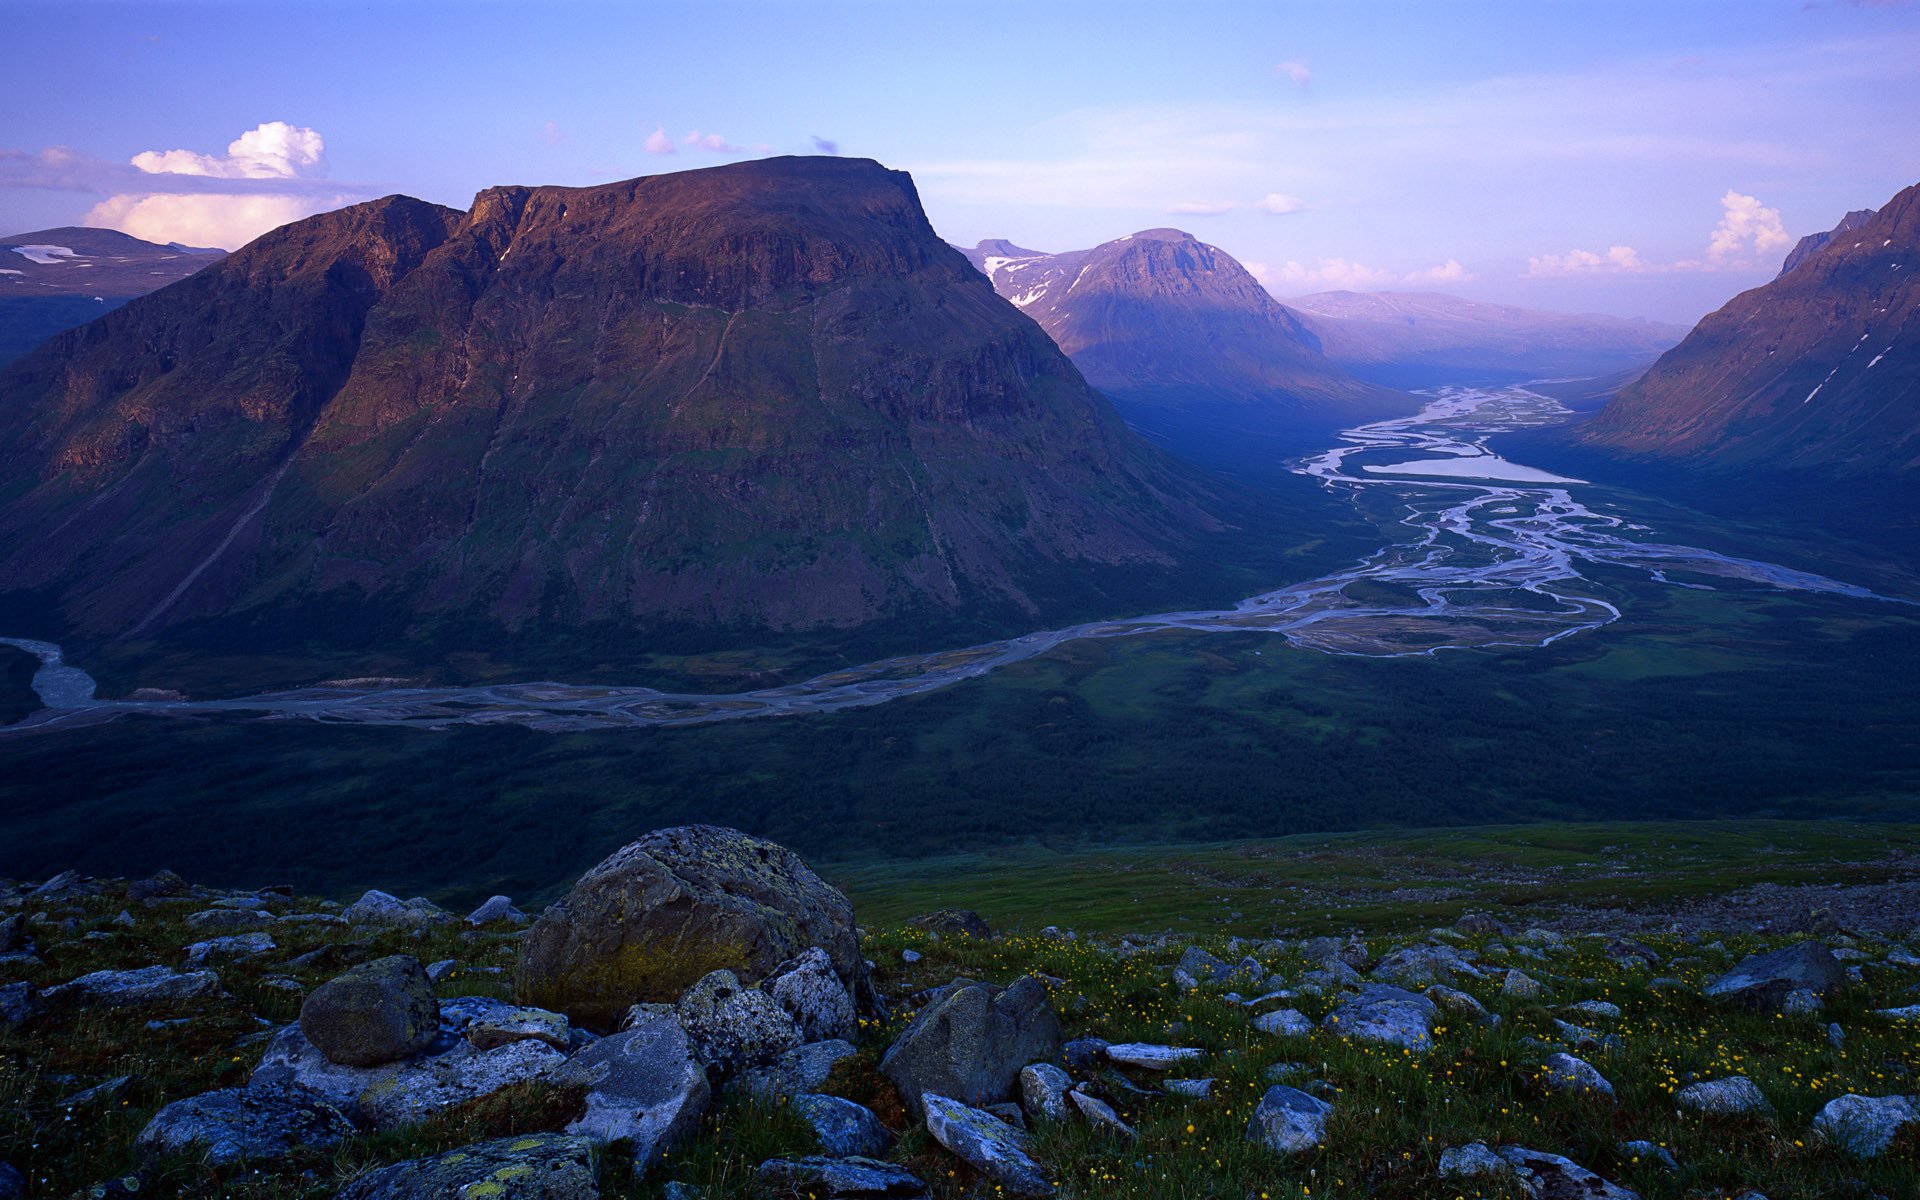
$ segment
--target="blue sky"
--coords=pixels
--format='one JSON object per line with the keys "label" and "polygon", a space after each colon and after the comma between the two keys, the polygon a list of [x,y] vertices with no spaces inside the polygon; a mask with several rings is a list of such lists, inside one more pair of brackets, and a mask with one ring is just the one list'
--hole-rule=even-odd
{"label": "blue sky", "polygon": [[1145,227],[1174,224],[1230,251],[1282,296],[1334,287],[1439,289],[1502,302],[1689,321],[1773,274],[1789,240],[1920,180],[1920,10],[1908,4],[1744,0],[1738,3],[1026,3],[475,3],[3,3],[10,46],[0,129],[0,231],[90,221],[165,240],[232,243],[281,219],[398,190],[463,208],[476,190],[499,183],[587,184],[772,154],[816,152],[816,142],[913,172],[936,228],[963,245],[994,235],[1048,251],[1085,246]]}

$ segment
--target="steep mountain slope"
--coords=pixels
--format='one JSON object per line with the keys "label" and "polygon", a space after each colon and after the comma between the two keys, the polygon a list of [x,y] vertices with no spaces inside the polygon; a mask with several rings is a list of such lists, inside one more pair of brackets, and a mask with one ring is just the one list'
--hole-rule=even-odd
{"label": "steep mountain slope", "polygon": [[1701,321],[1691,334],[1577,432],[1577,445],[1610,452],[1681,461],[1707,469],[1920,478],[1920,268],[1920,184],[1901,193],[1857,229],[1826,244],[1780,278],[1737,297]]}
{"label": "steep mountain slope", "polygon": [[1685,327],[1592,314],[1576,315],[1477,302],[1446,294],[1336,291],[1297,297],[1288,301],[1319,339],[1328,358],[1362,377],[1403,384],[1483,379],[1606,374],[1643,367],[1686,335]]}
{"label": "steep mountain slope", "polygon": [[1176,229],[1151,229],[1080,251],[1042,255],[1002,241],[983,242],[966,253],[1001,293],[1044,328],[1094,385],[1113,397],[1130,420],[1155,428],[1180,424],[1178,416],[1251,429],[1297,431],[1311,440],[1359,420],[1413,407],[1405,398],[1355,380],[1325,359],[1316,337],[1227,253]]}
{"label": "steep mountain slope", "polygon": [[1088,597],[1108,575],[1167,573],[1211,521],[1164,459],[1134,439],[1055,347],[932,233],[908,177],[864,160],[771,159],[589,188],[499,187],[480,193],[468,214],[397,196],[315,217],[270,233],[210,269],[51,341],[0,375],[0,585],[91,636],[146,634],[201,616],[365,637],[369,612],[400,616],[406,637],[430,619],[487,629],[600,625],[612,630],[848,627],[879,618],[986,608],[1018,614]]}
{"label": "steep mountain slope", "polygon": [[1847,212],[1833,230],[1804,235],[1795,245],[1783,262],[1780,274],[1784,276],[1836,237],[1860,228],[1876,214],[1874,209],[1864,209]]}
{"label": "steep mountain slope", "polygon": [[65,227],[0,237],[0,367],[56,333],[80,325],[128,301],[188,276],[224,255],[223,251],[154,244],[109,229]]}

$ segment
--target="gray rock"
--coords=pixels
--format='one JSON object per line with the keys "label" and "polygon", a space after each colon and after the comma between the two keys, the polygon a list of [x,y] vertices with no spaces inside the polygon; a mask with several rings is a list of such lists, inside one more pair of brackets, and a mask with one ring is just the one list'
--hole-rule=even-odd
{"label": "gray rock", "polygon": [[1502,1146],[1498,1153],[1515,1171],[1523,1190],[1530,1200],[1640,1200],[1637,1193],[1608,1181],[1564,1157],[1513,1145]]}
{"label": "gray rock", "polygon": [[352,1123],[322,1096],[296,1086],[221,1089],[170,1103],[155,1115],[136,1138],[136,1148],[148,1156],[196,1149],[212,1164],[281,1158],[299,1148],[328,1149],[355,1133]]}
{"label": "gray rock", "polygon": [[1920,1123],[1920,1097],[1896,1095],[1869,1097],[1849,1093],[1827,1103],[1811,1123],[1814,1133],[1834,1145],[1858,1157],[1867,1158],[1876,1157],[1887,1149],[1905,1126]]}
{"label": "gray rock", "polygon": [[928,1131],[937,1142],[1015,1196],[1046,1197],[1056,1193],[1043,1168],[1033,1159],[1027,1135],[993,1116],[931,1090],[921,1095]]}
{"label": "gray rock", "polygon": [[1512,999],[1527,1000],[1540,998],[1545,992],[1544,986],[1530,976],[1517,969],[1510,969],[1503,978],[1502,987],[1502,994]]}
{"label": "gray rock", "polygon": [[1254,1111],[1247,1130],[1248,1139],[1280,1154],[1296,1154],[1318,1149],[1324,1144],[1326,1120],[1333,1110],[1331,1104],[1290,1086],[1274,1085],[1268,1089]]}
{"label": "gray rock", "polygon": [[1907,1006],[1874,1010],[1876,1015],[1893,1020],[1908,1021],[1920,1021],[1920,1004]]}
{"label": "gray rock", "polygon": [[850,1156],[873,1157],[885,1154],[893,1145],[894,1137],[876,1115],[862,1105],[836,1096],[808,1093],[792,1097],[791,1107],[812,1129],[824,1154],[840,1157]]}
{"label": "gray rock", "polygon": [[1594,1049],[1608,1046],[1618,1039],[1612,1039],[1593,1029],[1574,1024],[1555,1018],[1553,1024],[1560,1037],[1573,1045],[1578,1049]]}
{"label": "gray rock", "polygon": [[1544,1062],[1541,1080],[1543,1086],[1554,1092],[1602,1096],[1610,1100],[1615,1098],[1614,1086],[1591,1064],[1582,1059],[1563,1053],[1556,1053],[1548,1056]]}
{"label": "gray rock", "polygon": [[901,956],[902,962],[911,965],[922,961],[924,956],[918,951],[910,948],[906,948],[901,951]]}
{"label": "gray rock", "polygon": [[16,982],[0,986],[0,1025],[11,1027],[24,1024],[40,1011],[40,998],[33,986],[26,982]]}
{"label": "gray rock", "polygon": [[1183,973],[1194,981],[1196,986],[1224,981],[1233,970],[1226,963],[1199,947],[1189,947],[1178,961],[1174,969],[1178,973]]}
{"label": "gray rock", "polygon": [[978,1106],[1012,1099],[1020,1070],[1030,1062],[1053,1059],[1061,1050],[1061,1026],[1041,982],[1027,975],[1003,990],[984,984],[970,984],[952,989],[922,1012],[884,1055],[879,1070],[897,1086],[910,1111],[919,1112],[923,1094],[933,1092],[965,1105]]}
{"label": "gray rock", "polygon": [[1019,1080],[1022,1109],[1030,1120],[1064,1121],[1070,1116],[1066,1095],[1073,1087],[1073,1079],[1063,1070],[1048,1063],[1035,1063],[1023,1068],[1019,1074]]}
{"label": "gray rock", "polygon": [[677,1005],[676,1014],[692,1043],[697,1058],[727,1076],[747,1068],[769,1064],[806,1041],[796,1021],[774,998],[758,990],[746,988],[732,971],[721,970],[708,974],[687,990]]}
{"label": "gray rock", "polygon": [[407,1160],[364,1173],[337,1194],[336,1200],[502,1200],[596,1200],[600,1195],[594,1143],[586,1138],[538,1133],[480,1142],[438,1155]]}
{"label": "gray rock", "polygon": [[211,997],[221,994],[217,975],[209,969],[180,974],[162,965],[130,970],[103,970],[84,975],[66,984],[47,989],[43,996],[50,1003],[116,1008]]}
{"label": "gray rock", "polygon": [[404,901],[380,890],[369,890],[340,914],[351,924],[382,928],[415,928],[452,922],[452,915],[426,899],[418,897]]}
{"label": "gray rock", "polygon": [[19,912],[0,920],[0,953],[16,953],[27,949],[32,945],[28,935],[25,915]]}
{"label": "gray rock", "polygon": [[1487,1009],[1473,996],[1465,992],[1439,984],[1427,988],[1424,994],[1444,1013],[1452,1019],[1477,1023],[1485,1022],[1490,1015]]}
{"label": "gray rock", "polygon": [[131,1089],[134,1079],[132,1075],[121,1075],[107,1080],[102,1083],[71,1094],[57,1102],[57,1107],[66,1110],[87,1109],[111,1103],[120,1099]]}
{"label": "gray rock", "polygon": [[931,1194],[920,1180],[901,1167],[869,1158],[812,1156],[770,1159],[756,1169],[754,1195],[776,1200],[931,1200]]}
{"label": "gray rock", "polygon": [[465,924],[471,927],[477,927],[498,923],[518,926],[526,924],[529,918],[514,906],[510,898],[503,895],[494,895],[475,908],[465,919]]}
{"label": "gray rock", "polygon": [[695,1058],[689,1036],[671,1016],[664,1013],[588,1045],[552,1074],[553,1083],[562,1087],[587,1086],[586,1111],[565,1130],[604,1142],[625,1141],[633,1150],[635,1172],[643,1171],[663,1152],[695,1132],[712,1096],[706,1072]]}
{"label": "gray rock", "polygon": [[1718,1080],[1696,1082],[1680,1089],[1673,1098],[1680,1107],[1707,1115],[1723,1116],[1758,1114],[1771,1114],[1773,1109],[1757,1086],[1747,1077],[1738,1075]]}
{"label": "gray rock", "polygon": [[376,1077],[357,1095],[351,1115],[382,1130],[418,1123],[445,1110],[517,1084],[548,1080],[567,1061],[564,1055],[539,1041],[518,1041],[483,1051],[462,1040],[446,1051],[375,1069]]}
{"label": "gray rock", "polygon": [[161,898],[180,896],[189,890],[189,886],[183,878],[171,870],[162,869],[146,879],[130,882],[127,887],[128,899],[136,903]]}
{"label": "gray rock", "polygon": [[1505,923],[1487,913],[1465,913],[1452,927],[1462,933],[1473,935],[1494,935],[1503,937],[1510,936],[1511,931]]}
{"label": "gray rock", "polygon": [[459,965],[458,960],[452,959],[443,959],[429,964],[424,968],[429,982],[437,985],[452,977]]}
{"label": "gray rock", "polygon": [[1826,946],[1813,942],[1803,942],[1774,952],[1751,956],[1709,983],[1703,992],[1707,999],[1751,1009],[1777,1009],[1788,993],[1800,990],[1812,991],[1825,998],[1837,991],[1845,978],[1841,965]]}
{"label": "gray rock", "polygon": [[333,1062],[346,1066],[369,1067],[409,1057],[432,1045],[439,1033],[439,1005],[421,963],[409,955],[395,955],[355,966],[309,993],[300,1011],[300,1025],[307,1038]]}
{"label": "gray rock", "polygon": [[199,930],[230,929],[250,929],[275,923],[276,918],[271,912],[261,908],[214,908],[190,914],[186,921],[189,927]]}
{"label": "gray rock", "polygon": [[1824,1002],[1818,993],[1808,989],[1797,989],[1786,994],[1781,1001],[1780,1011],[1787,1016],[1811,1016],[1820,1013],[1824,1007]]}
{"label": "gray rock", "polygon": [[1294,1009],[1282,1008],[1262,1015],[1251,1022],[1256,1031],[1278,1037],[1301,1037],[1310,1036],[1314,1028],[1313,1024],[1305,1015]]}
{"label": "gray rock", "polygon": [[197,969],[211,962],[251,957],[275,950],[277,946],[270,934],[257,932],[245,934],[225,936],[194,943],[186,948],[186,966]]}
{"label": "gray rock", "polygon": [[830,956],[821,947],[811,947],[800,955],[777,966],[760,985],[796,1022],[806,1043],[848,1037],[856,1030],[857,1014],[853,998],[835,971]]}
{"label": "gray rock", "polygon": [[1028,1128],[1025,1116],[1018,1103],[1010,1101],[986,1106],[981,1110],[1011,1126],[1025,1132]]}
{"label": "gray rock", "polygon": [[1451,1147],[1443,1150],[1438,1166],[1438,1177],[1444,1180],[1466,1180],[1492,1175],[1512,1174],[1512,1168],[1482,1142],[1476,1141],[1461,1147]]}
{"label": "gray rock", "polygon": [[439,1004],[440,1027],[462,1036],[477,1049],[487,1050],[515,1041],[531,1039],[541,1041],[561,1051],[571,1051],[575,1035],[564,1015],[491,998],[467,996],[447,999]]}
{"label": "gray rock", "polygon": [[1829,1023],[1826,1030],[1828,1043],[1835,1049],[1839,1049],[1844,1046],[1845,1038],[1845,1030],[1837,1023]]}
{"label": "gray rock", "polygon": [[1672,1153],[1664,1147],[1650,1141],[1638,1140],[1619,1143],[1617,1147],[1618,1152],[1632,1159],[1644,1159],[1657,1163],[1669,1171],[1678,1171],[1679,1165]]}
{"label": "gray rock", "polygon": [[1110,1043],[1102,1039],[1091,1037],[1078,1037],[1066,1043],[1061,1050],[1061,1057],[1069,1066],[1082,1067],[1091,1067],[1104,1060],[1106,1051]]}
{"label": "gray rock", "polygon": [[1378,963],[1369,974],[1376,981],[1414,989],[1425,988],[1438,983],[1449,983],[1460,977],[1483,978],[1484,974],[1453,947],[1444,945],[1419,945],[1401,949],[1388,955]]}
{"label": "gray rock", "polygon": [[612,1028],[635,1001],[674,1002],[700,979],[717,970],[729,970],[751,983],[814,945],[826,950],[835,972],[856,995],[862,994],[867,972],[855,937],[852,904],[786,848],[733,830],[710,826],[687,826],[656,831],[614,853],[583,876],[560,902],[548,908],[527,932],[516,983],[520,1000],[563,1013],[588,1029]]}
{"label": "gray rock", "polygon": [[703,1190],[699,1188],[680,1181],[669,1181],[662,1186],[660,1194],[660,1200],[702,1200],[705,1194]]}
{"label": "gray rock", "polygon": [[976,911],[963,910],[944,910],[912,918],[911,924],[940,936],[964,936],[983,939],[992,938],[993,932],[987,921]]}
{"label": "gray rock", "polygon": [[1185,1063],[1196,1061],[1204,1056],[1204,1051],[1194,1048],[1145,1043],[1108,1044],[1104,1049],[1104,1056],[1111,1062],[1142,1069],[1161,1071],[1168,1070]]}
{"label": "gray rock", "polygon": [[1136,1131],[1124,1121],[1112,1107],[1103,1101],[1080,1090],[1076,1089],[1068,1093],[1069,1100],[1096,1131],[1121,1137],[1130,1141],[1136,1137]]}
{"label": "gray rock", "polygon": [[1568,1011],[1586,1019],[1617,1020],[1622,1016],[1619,1006],[1610,1002],[1595,1000],[1585,1000],[1568,1006]]}
{"label": "gray rock", "polygon": [[733,1085],[748,1093],[767,1100],[817,1091],[827,1083],[837,1062],[859,1053],[854,1045],[844,1040],[833,1039],[803,1045],[787,1052],[771,1064],[747,1070],[736,1078]]}
{"label": "gray rock", "polygon": [[1370,1041],[1408,1048],[1418,1053],[1429,1049],[1433,1046],[1432,1034],[1438,1015],[1438,1007],[1424,996],[1386,985],[1370,984],[1327,1016],[1322,1027],[1343,1038]]}

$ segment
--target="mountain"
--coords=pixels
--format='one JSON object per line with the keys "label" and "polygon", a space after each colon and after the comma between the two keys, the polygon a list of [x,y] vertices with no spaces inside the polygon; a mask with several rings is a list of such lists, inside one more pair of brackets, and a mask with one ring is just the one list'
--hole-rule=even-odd
{"label": "mountain", "polygon": [[1799,240],[1783,262],[1780,274],[1785,275],[1814,253],[1826,245],[1835,237],[1861,228],[1876,213],[1872,208],[1848,212],[1833,230],[1805,235]]}
{"label": "mountain", "polygon": [[1283,430],[1317,446],[1328,431],[1412,406],[1404,397],[1355,380],[1326,360],[1316,337],[1226,252],[1175,229],[1150,229],[1085,250],[1048,254],[1023,249],[1003,240],[984,241],[965,253],[1001,294],[1039,323],[1093,384],[1111,397],[1129,421],[1178,441],[1197,424],[1211,429],[1265,433]]}
{"label": "mountain", "polygon": [[468,213],[397,195],[278,228],[202,272],[53,339],[0,374],[0,578],[14,610],[93,638],[144,636],[190,623],[269,644],[280,636],[391,645],[450,628],[461,646],[485,645],[503,630],[598,628],[612,646],[782,630],[991,613],[1020,623],[1140,579],[1173,578],[1196,537],[1217,528],[1178,469],[1131,434],[1053,344],[932,232],[909,177],[866,160],[784,157],[590,187],[497,187],[479,193]]}
{"label": "mountain", "polygon": [[1920,268],[1920,184],[1904,191],[1845,237],[1829,241],[1777,279],[1740,295],[1702,321],[1683,341],[1576,432],[1577,446],[1720,471],[1781,472],[1920,480]]}
{"label": "mountain", "polygon": [[1604,375],[1646,366],[1686,335],[1685,327],[1592,314],[1577,315],[1477,302],[1445,294],[1333,291],[1294,298],[1288,301],[1319,339],[1328,358],[1361,377],[1403,386],[1475,380]]}
{"label": "mountain", "polygon": [[224,255],[224,251],[155,244],[107,229],[64,227],[0,237],[0,367],[56,333],[80,325],[132,299],[190,275]]}

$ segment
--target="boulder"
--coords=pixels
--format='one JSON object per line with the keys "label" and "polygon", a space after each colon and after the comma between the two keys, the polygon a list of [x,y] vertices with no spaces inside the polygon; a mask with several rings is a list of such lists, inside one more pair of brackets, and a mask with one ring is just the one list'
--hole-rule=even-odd
{"label": "boulder", "polygon": [[558,1011],[590,1029],[612,1028],[634,1001],[673,1002],[705,975],[724,968],[753,983],[813,945],[824,948],[841,980],[857,993],[866,974],[854,930],[852,907],[844,895],[824,882],[791,850],[733,830],[710,826],[687,826],[657,831],[615,852],[583,876],[561,901],[547,909],[528,932],[519,962],[517,989],[521,1000]]}
{"label": "boulder", "polygon": [[694,1056],[690,1038],[670,1013],[663,1012],[586,1046],[551,1075],[556,1086],[587,1088],[584,1114],[567,1126],[566,1132],[606,1142],[625,1142],[631,1147],[636,1173],[644,1171],[660,1154],[695,1131],[712,1098],[706,1072]]}
{"label": "boulder", "polygon": [[1262,1015],[1252,1022],[1253,1028],[1262,1033],[1280,1037],[1300,1037],[1309,1036],[1314,1028],[1313,1024],[1305,1015],[1294,1009],[1282,1008]]}
{"label": "boulder", "polygon": [[1064,1121],[1071,1114],[1066,1096],[1073,1088],[1073,1079],[1063,1070],[1048,1063],[1035,1063],[1023,1068],[1019,1074],[1020,1093],[1022,1110],[1029,1120]]}
{"label": "boulder", "polygon": [[261,932],[224,936],[194,943],[186,947],[186,965],[192,970],[216,961],[252,957],[275,950],[277,946],[271,935]]}
{"label": "boulder", "polygon": [[391,928],[416,928],[453,921],[452,915],[426,899],[418,897],[404,901],[388,893],[377,890],[369,890],[340,914],[351,924]]}
{"label": "boulder", "polygon": [[1438,1013],[1437,1005],[1422,995],[1386,985],[1370,984],[1327,1016],[1322,1023],[1325,1028],[1343,1038],[1377,1042],[1423,1052],[1433,1046],[1432,1035]]}
{"label": "boulder", "polygon": [[810,1156],[771,1159],[761,1164],[755,1174],[753,1194],[773,1200],[932,1200],[924,1183],[903,1168],[869,1158]]}
{"label": "boulder", "polygon": [[1324,1144],[1326,1120],[1332,1111],[1332,1105],[1307,1093],[1286,1085],[1270,1086],[1253,1112],[1247,1131],[1247,1139],[1280,1154],[1294,1154],[1317,1150]]}
{"label": "boulder", "polygon": [[1448,983],[1462,976],[1478,979],[1485,975],[1453,947],[1444,945],[1420,945],[1405,948],[1387,955],[1370,971],[1370,977],[1376,981],[1409,988],[1425,988],[1438,983]]}
{"label": "boulder", "polygon": [[783,1054],[771,1064],[746,1070],[737,1077],[733,1086],[763,1099],[773,1099],[817,1091],[827,1083],[837,1063],[858,1053],[857,1048],[846,1040],[832,1039],[825,1041],[805,1044]]}
{"label": "boulder", "polygon": [[136,1139],[136,1148],[148,1156],[194,1150],[215,1166],[241,1160],[277,1159],[303,1148],[325,1151],[355,1133],[352,1123],[320,1094],[294,1084],[217,1090],[170,1103],[155,1114]]}
{"label": "boulder", "polygon": [[1068,1098],[1095,1131],[1121,1137],[1130,1141],[1136,1137],[1136,1131],[1126,1123],[1112,1107],[1102,1100],[1076,1088],[1068,1093]]}
{"label": "boulder", "polygon": [[1523,1000],[1537,999],[1544,995],[1546,989],[1539,982],[1518,969],[1508,969],[1502,981],[1502,994],[1509,998]]}
{"label": "boulder", "polygon": [[1145,1043],[1121,1043],[1104,1046],[1105,1058],[1115,1063],[1147,1070],[1163,1071],[1188,1062],[1195,1061],[1204,1056],[1204,1051],[1194,1048]]}
{"label": "boulder", "polygon": [[1678,1161],[1668,1149],[1656,1143],[1645,1140],[1636,1140],[1618,1143],[1617,1151],[1631,1161],[1649,1160],[1657,1163],[1670,1172],[1676,1172],[1680,1169]]}
{"label": "boulder", "polygon": [[879,1070],[896,1085],[911,1112],[920,1112],[922,1095],[931,1091],[964,1104],[978,1106],[1012,1099],[1020,1070],[1030,1062],[1053,1059],[1061,1050],[1061,1025],[1042,984],[1029,975],[1002,989],[981,982],[953,988],[926,1008],[884,1055]]}
{"label": "boulder", "polygon": [[1569,1012],[1587,1019],[1616,1020],[1622,1016],[1621,1010],[1617,1005],[1610,1002],[1595,1000],[1585,1000],[1567,1006]]}
{"label": "boulder", "polygon": [[1438,1177],[1444,1180],[1464,1180],[1493,1175],[1504,1175],[1512,1173],[1512,1168],[1482,1142],[1477,1141],[1461,1147],[1451,1147],[1443,1150],[1438,1166]]}
{"label": "boulder", "polygon": [[1490,914],[1475,912],[1463,915],[1452,927],[1459,932],[1472,935],[1483,935],[1510,936],[1510,930],[1506,924]]}
{"label": "boulder", "polygon": [[1582,1059],[1563,1053],[1555,1053],[1547,1057],[1543,1064],[1541,1079],[1542,1085],[1550,1091],[1604,1097],[1610,1100],[1615,1098],[1614,1086],[1591,1064]]}
{"label": "boulder", "polygon": [[1637,1193],[1614,1184],[1561,1156],[1512,1145],[1500,1147],[1499,1155],[1516,1172],[1523,1191],[1530,1200],[1640,1200]]}
{"label": "boulder", "polygon": [[1828,1142],[1858,1157],[1869,1158],[1884,1153],[1905,1126],[1920,1124],[1920,1096],[1891,1095],[1882,1097],[1868,1097],[1849,1093],[1829,1102],[1815,1117],[1812,1126],[1814,1132]]}
{"label": "boulder", "polygon": [[186,880],[171,870],[162,869],[145,879],[131,882],[127,885],[127,896],[130,901],[141,902],[153,899],[180,896],[190,891]]}
{"label": "boulder", "polygon": [[697,1058],[728,1076],[747,1068],[769,1064],[806,1041],[793,1017],[765,992],[744,987],[732,971],[721,970],[708,974],[686,991],[676,1008],[677,1019],[690,1037]]}
{"label": "boulder", "polygon": [[1812,991],[1824,998],[1832,995],[1845,982],[1845,975],[1839,962],[1827,947],[1815,942],[1802,942],[1780,950],[1748,957],[1728,972],[1711,981],[1703,992],[1708,999],[1741,1007],[1760,1010],[1777,1009],[1789,993],[1800,990]]}
{"label": "boulder", "polygon": [[543,1043],[525,1040],[484,1052],[444,1029],[428,1052],[406,1060],[373,1067],[353,1067],[334,1063],[312,1044],[296,1022],[275,1034],[250,1078],[249,1088],[293,1083],[313,1090],[360,1122],[382,1129],[420,1121],[446,1108],[485,1096],[513,1084],[545,1080],[566,1061],[562,1054]]}
{"label": "boulder", "polygon": [[1824,1002],[1818,993],[1808,989],[1797,989],[1787,993],[1783,998],[1780,1005],[1780,1012],[1788,1016],[1810,1016],[1819,1014],[1824,1008]]}
{"label": "boulder", "polygon": [[1475,1023],[1486,1022],[1490,1016],[1488,1011],[1473,995],[1444,985],[1436,984],[1425,989],[1425,996],[1450,1018]]}
{"label": "boulder", "polygon": [[983,939],[991,938],[993,934],[991,927],[980,914],[971,910],[953,909],[926,914],[912,919],[910,924],[942,936],[964,936]]}
{"label": "boulder", "polygon": [[449,999],[439,1003],[439,1018],[442,1028],[462,1036],[477,1049],[487,1050],[518,1040],[538,1040],[562,1051],[572,1050],[575,1034],[566,1018],[560,1014],[485,997],[466,996]]}
{"label": "boulder", "polygon": [[439,1031],[439,1005],[420,961],[408,955],[394,955],[355,966],[310,992],[301,1008],[299,1021],[305,1036],[333,1062],[346,1066],[369,1067],[402,1059],[423,1051],[435,1041]]}
{"label": "boulder", "polygon": [[1673,1098],[1679,1107],[1706,1115],[1721,1116],[1748,1115],[1770,1115],[1774,1110],[1760,1090],[1749,1078],[1737,1075],[1718,1080],[1696,1082],[1680,1089]]}
{"label": "boulder", "polygon": [[1208,1099],[1215,1081],[1211,1076],[1206,1078],[1168,1078],[1161,1081],[1161,1087],[1168,1094],[1187,1099]]}
{"label": "boulder", "polygon": [[108,970],[96,971],[45,991],[44,998],[52,1003],[115,1008],[210,997],[221,994],[217,975],[208,969],[180,974],[162,965],[130,970]]}
{"label": "boulder", "polygon": [[600,1194],[596,1164],[596,1146],[588,1139],[542,1132],[467,1145],[446,1153],[403,1161],[362,1174],[337,1194],[336,1200],[517,1200],[597,1200]]}
{"label": "boulder", "polygon": [[986,1176],[1011,1196],[1046,1197],[1056,1193],[1043,1168],[1033,1159],[1027,1135],[989,1114],[934,1092],[926,1092],[921,1097],[929,1133],[937,1142]]}
{"label": "boulder", "polygon": [[498,923],[518,926],[526,924],[528,920],[527,916],[515,907],[508,896],[494,894],[476,908],[465,918],[465,924],[470,927],[478,927]]}
{"label": "boulder", "polygon": [[0,1026],[15,1026],[23,1024],[39,1013],[41,1002],[40,997],[31,983],[21,981],[0,986]]}
{"label": "boulder", "polygon": [[762,988],[793,1018],[807,1043],[847,1037],[857,1029],[857,1013],[853,998],[835,971],[830,957],[822,947],[811,947],[800,955],[777,966],[762,983]]}
{"label": "boulder", "polygon": [[25,950],[32,944],[28,934],[25,914],[16,913],[0,920],[0,953],[13,953]]}
{"label": "boulder", "polygon": [[860,1104],[838,1097],[823,1094],[803,1093],[792,1098],[790,1108],[812,1128],[822,1152],[828,1155],[874,1157],[885,1154],[893,1145],[894,1137],[874,1113]]}

